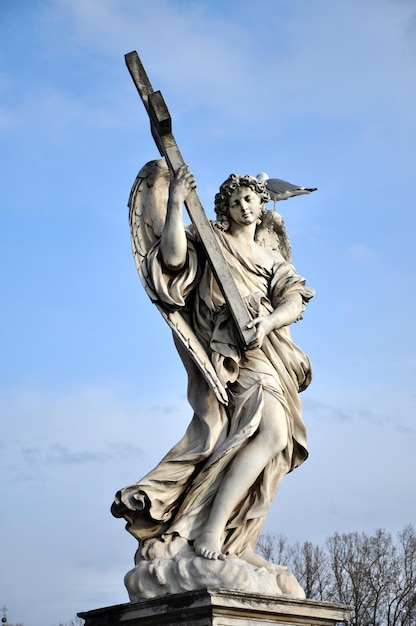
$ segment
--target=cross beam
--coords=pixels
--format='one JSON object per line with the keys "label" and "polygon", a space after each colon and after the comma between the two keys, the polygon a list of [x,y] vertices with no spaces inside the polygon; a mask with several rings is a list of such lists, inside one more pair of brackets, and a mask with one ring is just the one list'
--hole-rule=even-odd
{"label": "cross beam", "polygon": [[[195,228],[206,255],[208,261],[233,318],[243,347],[247,347],[254,337],[254,329],[247,329],[247,325],[251,319],[247,308],[238,290],[228,265],[222,253],[210,222],[207,217],[196,190],[191,190],[185,203],[188,214]],[[162,95],[160,91],[154,91],[136,50],[125,55],[126,63],[131,76],[149,116],[152,135],[162,157],[164,157],[171,172],[175,173],[185,162],[172,133],[171,117]]]}

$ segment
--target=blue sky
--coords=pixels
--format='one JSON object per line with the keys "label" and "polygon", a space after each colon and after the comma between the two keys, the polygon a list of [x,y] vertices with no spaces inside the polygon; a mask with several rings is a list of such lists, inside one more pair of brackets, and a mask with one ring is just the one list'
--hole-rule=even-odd
{"label": "blue sky", "polygon": [[231,172],[269,175],[319,189],[316,193],[282,202],[279,207],[289,229],[296,268],[317,291],[302,322],[293,328],[293,336],[312,359],[316,379],[302,397],[310,441],[310,460],[285,480],[270,510],[265,529],[284,534],[291,540],[322,542],[333,532],[387,530],[394,533],[416,520],[415,476],[415,208],[414,191],[416,151],[416,7],[413,0],[225,0],[221,1],[153,0],[0,0],[0,53],[1,264],[2,270],[0,416],[2,577],[0,602],[9,608],[8,621],[29,626],[54,626],[82,611],[128,601],[122,577],[132,567],[135,542],[108,512],[115,490],[142,477],[183,433],[192,414],[186,400],[186,378],[166,325],[143,291],[131,255],[126,206],[130,188],[140,167],[158,155],[149,131],[148,119],[124,63],[124,54],[137,49],[155,89],[161,89],[171,112],[176,138],[197,179],[199,195],[210,218],[217,187]]}

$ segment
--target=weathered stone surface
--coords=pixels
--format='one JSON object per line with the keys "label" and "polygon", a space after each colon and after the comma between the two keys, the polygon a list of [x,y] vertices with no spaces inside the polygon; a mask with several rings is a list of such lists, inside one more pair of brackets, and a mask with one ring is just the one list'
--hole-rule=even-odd
{"label": "weathered stone surface", "polygon": [[253,595],[206,589],[187,593],[168,596],[154,600],[150,600],[104,608],[79,614],[86,622],[85,626],[154,626],[262,626],[275,624],[285,626],[334,626],[349,622],[351,608],[344,605],[306,600],[295,600],[282,597],[278,599],[265,595]]}

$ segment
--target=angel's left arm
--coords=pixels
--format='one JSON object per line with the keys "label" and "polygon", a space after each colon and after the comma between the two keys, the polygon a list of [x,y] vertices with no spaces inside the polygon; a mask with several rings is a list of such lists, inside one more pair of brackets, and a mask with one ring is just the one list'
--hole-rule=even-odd
{"label": "angel's left arm", "polygon": [[273,331],[289,325],[299,320],[301,316],[304,306],[302,295],[297,292],[293,292],[282,299],[276,308],[269,315],[256,317],[246,327],[256,329],[256,334],[254,339],[248,348],[257,348],[262,346],[264,339],[269,333]]}
{"label": "angel's left arm", "polygon": [[314,290],[306,286],[306,280],[298,274],[292,264],[287,262],[279,262],[275,267],[270,290],[270,300],[274,309],[268,314],[256,318],[251,321],[248,326],[256,329],[255,337],[253,343],[248,347],[261,347],[265,337],[273,331],[289,325],[302,319],[302,314],[307,304],[314,294]]}
{"label": "angel's left arm", "polygon": [[301,319],[301,315],[305,307],[302,295],[298,292],[293,292],[284,298],[283,298],[277,307],[265,318],[270,326],[270,332],[291,324],[298,321]]}

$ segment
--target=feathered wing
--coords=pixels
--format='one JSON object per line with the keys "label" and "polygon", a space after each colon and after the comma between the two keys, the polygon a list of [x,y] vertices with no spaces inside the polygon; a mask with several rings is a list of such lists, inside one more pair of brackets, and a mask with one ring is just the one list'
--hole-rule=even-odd
{"label": "feathered wing", "polygon": [[283,217],[278,213],[272,210],[268,210],[261,218],[261,222],[257,227],[255,236],[257,243],[273,250],[278,250],[287,262],[292,262],[292,251],[290,241],[284,222]]}
{"label": "feathered wing", "polygon": [[228,400],[224,386],[220,382],[208,355],[195,334],[193,330],[180,311],[166,311],[158,300],[157,296],[148,283],[145,266],[143,262],[149,250],[161,236],[166,217],[168,191],[170,176],[168,168],[164,159],[148,162],[139,172],[133,185],[128,202],[132,249],[136,266],[143,285],[148,295],[171,328],[176,338],[183,346],[196,364],[219,401],[225,405]]}

